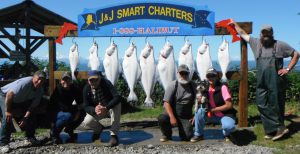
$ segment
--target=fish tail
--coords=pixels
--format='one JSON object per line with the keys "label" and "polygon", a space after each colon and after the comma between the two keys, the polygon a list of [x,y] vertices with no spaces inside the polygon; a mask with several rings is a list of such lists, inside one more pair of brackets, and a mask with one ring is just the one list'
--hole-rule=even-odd
{"label": "fish tail", "polygon": [[134,91],[130,91],[129,95],[127,99],[128,102],[135,101],[139,100],[138,99],[137,96]]}
{"label": "fish tail", "polygon": [[223,83],[227,83],[228,79],[227,80],[226,76],[223,75],[221,79],[222,84]]}
{"label": "fish tail", "polygon": [[146,97],[145,102],[145,106],[152,107],[153,107],[154,103],[154,102],[150,97]]}

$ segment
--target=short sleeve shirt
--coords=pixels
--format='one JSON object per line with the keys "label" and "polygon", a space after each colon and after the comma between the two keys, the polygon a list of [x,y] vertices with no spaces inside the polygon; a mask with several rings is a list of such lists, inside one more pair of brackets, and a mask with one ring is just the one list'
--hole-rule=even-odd
{"label": "short sleeve shirt", "polygon": [[32,82],[32,77],[26,77],[17,80],[2,87],[1,86],[1,91],[5,94],[10,91],[14,92],[13,103],[19,103],[32,100],[32,104],[31,107],[35,107],[38,105],[43,94],[43,89],[41,86],[39,89],[35,89]]}
{"label": "short sleeve shirt", "polygon": [[175,89],[176,81],[172,81],[168,86],[165,92],[165,94],[163,100],[164,102],[168,102],[171,103],[171,106],[175,106],[176,115],[181,118],[187,119],[193,117],[192,110],[195,98],[194,91],[192,88],[195,88],[194,84],[192,83],[187,84],[183,85],[178,82],[177,91],[175,92],[176,96],[176,100],[174,102],[173,99],[173,93]]}
{"label": "short sleeve shirt", "polygon": [[[250,37],[250,39],[249,43],[252,50],[254,54],[256,60],[259,56],[259,51],[261,47],[262,49],[261,57],[272,57],[274,52],[273,48],[265,48],[261,45],[260,40],[261,39]],[[292,56],[292,55],[295,50],[295,49],[291,47],[291,46],[284,42],[280,41],[277,40],[276,44],[276,48],[275,57],[278,58],[286,58]]]}

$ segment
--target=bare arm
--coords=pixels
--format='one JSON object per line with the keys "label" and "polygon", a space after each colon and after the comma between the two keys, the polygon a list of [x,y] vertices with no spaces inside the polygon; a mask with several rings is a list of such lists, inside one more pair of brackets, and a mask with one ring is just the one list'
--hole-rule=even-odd
{"label": "bare arm", "polygon": [[231,99],[227,99],[229,100],[226,100],[224,105],[214,108],[210,111],[214,112],[217,112],[226,111],[232,108],[233,107],[232,104]]}
{"label": "bare arm", "polygon": [[290,63],[288,65],[289,70],[290,69],[294,68],[294,67],[297,63],[299,59],[299,53],[296,51],[294,51],[294,53]]}
{"label": "bare arm", "polygon": [[173,110],[170,104],[171,103],[165,102],[164,103],[164,107],[166,111],[170,118],[170,122],[172,126],[176,126],[177,125],[177,121],[174,115]]}
{"label": "bare arm", "polygon": [[10,92],[7,92],[5,102],[6,107],[5,111],[5,115],[7,123],[11,122],[12,118],[12,106],[14,93],[12,91],[8,91]]}
{"label": "bare arm", "polygon": [[[288,63],[288,67],[290,70],[296,65],[299,59],[299,53],[296,51],[294,51],[292,58],[289,64]],[[290,71],[286,69],[288,68],[284,68],[279,70],[278,69],[278,74],[282,76],[283,75],[287,74],[287,73]]]}
{"label": "bare arm", "polygon": [[247,42],[251,41],[250,40],[250,35],[245,32],[232,18],[233,23],[232,21],[232,23],[234,26],[238,34]]}

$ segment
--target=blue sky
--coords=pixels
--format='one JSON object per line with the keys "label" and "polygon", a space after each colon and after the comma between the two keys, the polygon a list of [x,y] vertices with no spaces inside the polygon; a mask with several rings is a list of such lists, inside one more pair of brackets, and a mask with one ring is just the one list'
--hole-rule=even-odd
{"label": "blue sky", "polygon": [[[300,15],[297,14],[300,12],[300,0],[294,0],[279,1],[269,0],[228,0],[224,1],[218,0],[192,0],[187,3],[196,3],[200,5],[207,5],[210,10],[215,12],[215,21],[217,22],[224,19],[232,18],[238,22],[244,22],[248,21],[253,22],[253,33],[250,35],[254,37],[259,37],[259,32],[262,25],[269,24],[273,26],[275,38],[286,42],[299,51],[300,43],[300,33],[299,29],[300,21]],[[77,16],[86,8],[91,9],[101,7],[104,1],[109,1],[116,4],[121,1],[128,2],[128,0],[32,0],[36,3],[77,23]],[[177,59],[180,48],[184,45],[184,39],[188,40],[192,43],[194,56],[195,60],[197,49],[201,43],[203,38],[210,44],[211,55],[213,60],[217,60],[217,50],[222,41],[222,36],[188,36],[185,38],[181,36],[166,37],[174,46],[175,56]],[[79,46],[79,56],[83,58],[88,58],[88,51],[92,44],[94,38],[75,38],[75,40]],[[67,58],[69,49],[72,43],[72,38],[65,38],[62,45],[57,44],[57,59],[62,58]],[[148,37],[147,39],[154,47],[156,59],[165,42],[165,37]],[[130,38],[126,37],[121,38],[112,38],[119,48],[119,56],[120,58],[124,56],[124,52],[129,45]],[[99,45],[99,55],[102,60],[106,48],[110,45],[110,37],[96,37],[95,40]],[[240,60],[240,42],[236,43],[230,43],[230,51],[232,60]],[[44,45],[31,56],[43,58],[48,57],[48,43],[44,43]],[[131,40],[137,45],[138,55],[145,45],[145,37],[132,37]],[[22,2],[22,0],[0,0],[0,8],[7,7]],[[249,48],[249,60],[253,60],[253,54]],[[223,36],[226,40],[231,41],[231,36]],[[25,42],[21,40],[21,44],[25,44]],[[131,0],[130,2],[136,1],[135,0]],[[26,32],[22,31],[23,35]],[[9,42],[4,42],[9,45]]]}

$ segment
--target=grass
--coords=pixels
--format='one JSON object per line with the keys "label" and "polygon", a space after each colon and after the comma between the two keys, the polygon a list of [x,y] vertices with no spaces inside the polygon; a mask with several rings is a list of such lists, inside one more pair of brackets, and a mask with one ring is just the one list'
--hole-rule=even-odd
{"label": "grass", "polygon": [[137,121],[143,119],[150,119],[154,118],[156,119],[164,110],[162,106],[158,106],[158,107],[152,109],[146,108],[141,108],[141,111],[132,113],[128,113],[121,116],[121,119],[124,120],[129,120],[133,121],[135,120]]}
{"label": "grass", "polygon": [[[263,146],[273,148],[275,148],[274,153],[281,154],[287,154],[285,153],[294,154],[299,154],[300,152],[300,118],[298,117],[300,114],[300,103],[296,101],[294,101],[286,103],[286,107],[285,112],[291,115],[285,120],[285,124],[290,130],[290,136],[278,141],[274,142],[271,140],[266,140],[263,138],[265,134],[264,133],[263,125],[260,123],[256,123],[253,129],[254,133],[257,137],[251,144]],[[259,113],[255,104],[253,103],[248,106],[248,115],[253,117],[258,116],[259,116]]]}

